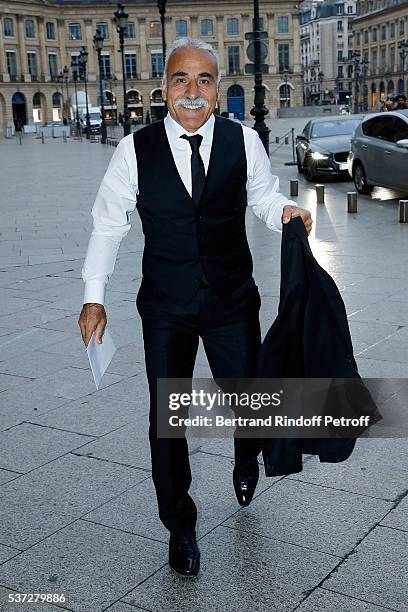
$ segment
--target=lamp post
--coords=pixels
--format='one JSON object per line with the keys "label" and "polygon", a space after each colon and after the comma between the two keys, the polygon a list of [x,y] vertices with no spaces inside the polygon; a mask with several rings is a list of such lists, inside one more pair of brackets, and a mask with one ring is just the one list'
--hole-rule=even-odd
{"label": "lamp post", "polygon": [[403,85],[403,89],[401,93],[404,95],[405,93],[405,60],[408,54],[408,40],[404,40],[399,42],[398,47],[400,53],[401,63],[401,68]]}
{"label": "lamp post", "polygon": [[101,117],[101,144],[106,144],[107,132],[105,120],[104,97],[104,93],[102,83],[102,74],[101,51],[102,51],[104,38],[98,30],[97,30],[93,38],[94,46],[97,52],[98,63],[99,71],[99,93],[100,97]]}
{"label": "lamp post", "polygon": [[[166,47],[165,28],[165,24],[166,4],[167,0],[158,0],[157,4],[160,16],[161,24],[162,46],[162,51],[163,73],[164,77],[164,69],[166,53]],[[167,114],[167,104],[164,99],[164,113]]]}
{"label": "lamp post", "polygon": [[361,76],[363,95],[363,111],[369,110],[368,109],[368,97],[367,99],[368,89],[366,83],[367,78],[369,61],[365,58],[360,62],[361,68],[360,72]]}
{"label": "lamp post", "polygon": [[86,108],[86,137],[89,141],[90,137],[90,126],[89,109],[88,104],[87,81],[87,61],[88,53],[85,47],[83,45],[80,50],[80,55],[79,59],[80,65],[82,69],[82,74],[84,81],[85,86]]}
{"label": "lamp post", "polygon": [[67,120],[70,120],[69,106],[69,95],[68,82],[69,70],[67,66],[65,64],[63,71],[62,70],[63,78],[63,79],[66,85],[66,115],[69,115],[69,117],[67,117]]}
{"label": "lamp post", "polygon": [[361,75],[360,58],[360,52],[355,50],[353,54],[354,72],[355,91],[354,100],[354,111],[357,115],[360,110],[359,102],[360,86]]}
{"label": "lamp post", "polygon": [[79,137],[81,130],[79,118],[78,105],[77,87],[78,71],[78,59],[77,57],[73,57],[71,63],[72,72],[74,84],[75,93],[76,109],[76,121],[77,137]]}
{"label": "lamp post", "polygon": [[124,136],[130,134],[130,125],[127,101],[126,82],[125,62],[124,51],[124,33],[127,26],[128,14],[125,12],[123,4],[118,4],[118,8],[114,13],[114,19],[117,31],[119,35],[122,64],[123,91],[124,99],[123,128]]}
{"label": "lamp post", "polygon": [[318,74],[319,88],[319,93],[320,101],[322,104],[323,100],[323,89],[322,85],[324,77],[324,73],[321,71],[320,70]]}
{"label": "lamp post", "polygon": [[265,123],[265,117],[269,112],[265,105],[265,88],[262,82],[261,59],[261,46],[260,29],[259,6],[259,0],[254,0],[253,36],[254,48],[254,105],[250,112],[251,115],[255,117],[254,129],[258,134],[269,157],[269,129]]}
{"label": "lamp post", "polygon": [[289,96],[288,87],[288,75],[289,71],[286,67],[283,71],[283,77],[285,85],[285,107],[288,107]]}

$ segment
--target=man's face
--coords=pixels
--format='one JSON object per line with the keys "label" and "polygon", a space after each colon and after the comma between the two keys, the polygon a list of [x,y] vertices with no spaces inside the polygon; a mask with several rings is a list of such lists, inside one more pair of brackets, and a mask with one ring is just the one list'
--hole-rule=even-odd
{"label": "man's face", "polygon": [[403,106],[405,104],[405,100],[401,97],[398,97],[397,100],[397,106]]}
{"label": "man's face", "polygon": [[203,125],[214,111],[218,100],[217,69],[216,60],[209,51],[189,46],[178,49],[170,58],[166,81],[162,83],[163,96],[166,100],[170,115],[189,132],[195,132]]}

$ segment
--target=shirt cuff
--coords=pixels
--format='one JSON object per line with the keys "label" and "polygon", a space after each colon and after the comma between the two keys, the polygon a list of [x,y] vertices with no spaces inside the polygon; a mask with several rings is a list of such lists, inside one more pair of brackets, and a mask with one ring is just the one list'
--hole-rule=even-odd
{"label": "shirt cuff", "polygon": [[105,298],[106,284],[103,282],[105,281],[97,280],[86,281],[85,285],[84,298],[83,303],[98,303],[104,305]]}

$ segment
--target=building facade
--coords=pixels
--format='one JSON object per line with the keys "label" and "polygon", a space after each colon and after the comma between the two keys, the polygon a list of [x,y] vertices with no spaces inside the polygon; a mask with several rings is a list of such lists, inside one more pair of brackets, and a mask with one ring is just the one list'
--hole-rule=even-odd
{"label": "building facade", "polygon": [[379,110],[387,98],[393,98],[399,93],[408,95],[408,0],[357,0],[357,16],[353,23],[353,43],[355,54],[362,68],[354,81],[354,90],[353,94],[356,105],[370,110]]}
{"label": "building facade", "polygon": [[304,82],[304,96],[305,104],[330,103],[348,103],[352,95],[353,59],[352,23],[356,15],[356,0],[311,0],[302,3],[300,13],[300,39],[301,59]]}
{"label": "building facade", "polygon": [[[117,7],[111,0],[0,0],[0,131],[18,121],[24,124],[42,123],[61,120],[64,116],[74,118],[76,105],[83,111],[85,100],[85,82],[78,80],[76,97],[70,61],[78,55],[82,45],[88,50],[87,73],[88,104],[99,105],[99,67],[92,39],[97,30],[105,37],[101,57],[101,72],[107,120],[115,121],[123,107],[122,66],[118,35],[113,14]],[[237,118],[248,118],[253,104],[253,77],[244,73],[248,43],[244,34],[252,30],[252,2],[236,0],[172,0],[167,3],[165,26],[167,46],[177,37],[189,36],[210,42],[219,52],[222,77],[220,111],[233,112]],[[152,119],[162,117],[163,105],[160,88],[163,69],[161,26],[156,0],[127,0],[125,9],[129,15],[125,43],[126,88],[129,111],[145,122],[147,111]],[[266,63],[269,71],[264,76],[266,103],[273,117],[280,106],[294,106],[302,103],[302,87],[299,45],[299,21],[296,1],[262,0],[261,5],[261,27],[268,32]]]}

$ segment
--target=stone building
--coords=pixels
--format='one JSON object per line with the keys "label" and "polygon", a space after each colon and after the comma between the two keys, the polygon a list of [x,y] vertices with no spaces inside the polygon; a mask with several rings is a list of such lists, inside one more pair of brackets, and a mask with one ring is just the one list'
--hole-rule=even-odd
{"label": "stone building", "polygon": [[304,78],[304,90],[305,104],[324,103],[332,102],[347,103],[352,95],[353,58],[352,24],[356,14],[356,0],[308,0],[301,5],[300,18],[300,42],[301,60]]}
{"label": "stone building", "polygon": [[408,94],[408,0],[357,0],[357,16],[353,22],[353,43],[355,51],[363,68],[355,80],[354,96],[357,104],[370,110],[379,110],[387,97],[393,98],[398,92]]}
{"label": "stone building", "polygon": [[[89,104],[99,105],[99,71],[96,53],[93,46],[93,36],[98,28],[105,38],[101,58],[101,70],[105,104],[108,120],[115,121],[123,107],[123,88],[121,55],[119,51],[119,38],[114,21],[116,2],[106,0],[0,0],[0,131],[19,120],[26,125],[60,120],[65,116],[74,116],[76,103],[70,62],[84,45],[88,51],[87,72]],[[245,73],[247,42],[245,33],[252,30],[253,2],[236,0],[168,0],[165,25],[167,44],[179,36],[198,37],[212,44],[219,51],[222,77],[220,111],[233,112],[239,118],[248,118],[253,104],[253,77]],[[163,65],[161,41],[161,26],[156,0],[128,0],[124,6],[129,16],[125,44],[126,88],[130,113],[145,121],[147,111],[153,119],[162,116],[163,108],[160,87]],[[268,32],[266,63],[269,71],[264,76],[266,103],[273,117],[280,106],[301,105],[302,91],[299,46],[298,6],[296,1],[261,0],[261,27]],[[85,97],[84,81],[78,81],[78,108],[84,109]],[[65,65],[70,72],[64,79]]]}

